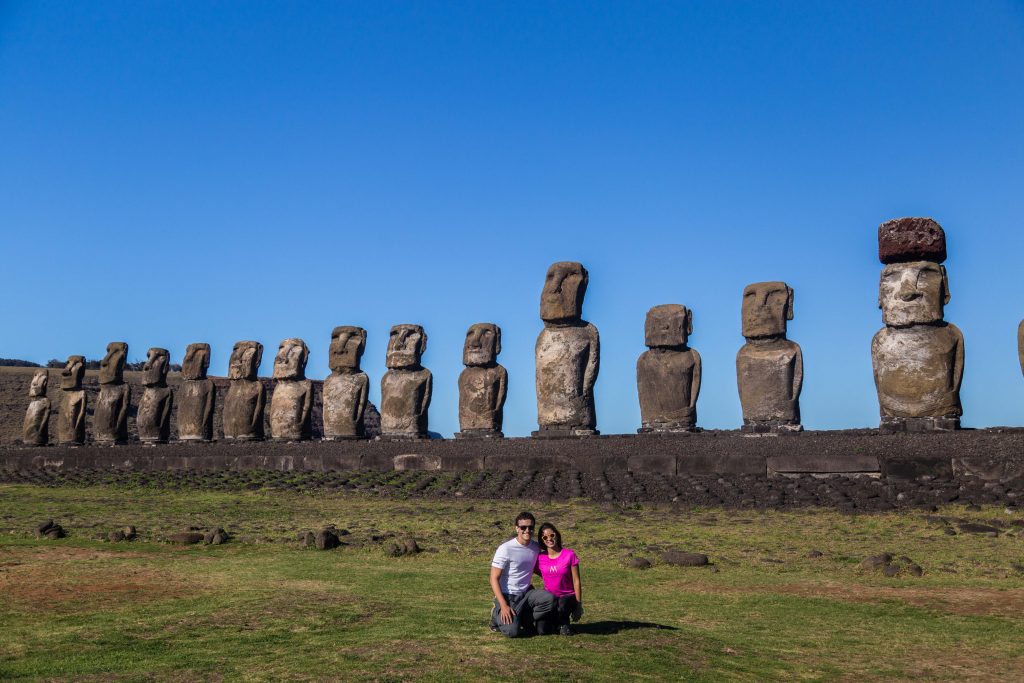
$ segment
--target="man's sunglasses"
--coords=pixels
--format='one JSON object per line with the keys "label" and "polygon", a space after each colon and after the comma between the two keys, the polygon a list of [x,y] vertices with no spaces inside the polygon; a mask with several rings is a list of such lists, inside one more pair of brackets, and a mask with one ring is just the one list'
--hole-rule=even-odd
{"label": "man's sunglasses", "polygon": [[535,525],[520,525],[519,524],[518,529],[522,531],[533,531],[535,527]]}

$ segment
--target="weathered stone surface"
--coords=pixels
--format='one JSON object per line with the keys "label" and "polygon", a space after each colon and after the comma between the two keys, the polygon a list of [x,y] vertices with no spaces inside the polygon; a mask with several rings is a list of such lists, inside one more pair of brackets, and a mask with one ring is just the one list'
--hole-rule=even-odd
{"label": "weathered stone surface", "polygon": [[173,393],[166,380],[170,359],[169,350],[155,347],[148,350],[146,362],[143,369],[143,380],[144,388],[136,416],[136,424],[140,441],[147,443],[165,443],[169,440],[171,413],[173,405]]}
{"label": "weathered stone surface", "polygon": [[274,363],[274,372],[275,384],[270,407],[270,421],[271,435],[275,440],[294,441],[310,439],[313,398],[313,386],[311,381],[305,378],[305,369],[310,351],[302,339],[290,338],[281,342]]}
{"label": "weathered stone surface", "polygon": [[339,547],[340,543],[340,539],[333,529],[329,528],[325,528],[318,532],[315,537],[315,546],[317,550],[329,550]]}
{"label": "weathered stone surface", "polygon": [[263,344],[253,341],[240,341],[235,344],[230,358],[228,376],[231,383],[224,401],[223,424],[225,440],[246,441],[261,440],[264,435],[264,413],[266,401],[266,391],[264,385],[257,378],[258,369],[262,359]]}
{"label": "weathered stone surface", "polygon": [[329,365],[332,372],[323,382],[323,431],[325,440],[360,438],[364,436],[363,421],[368,399],[369,380],[366,374],[359,369],[366,342],[366,329],[353,326],[338,326],[332,332],[329,354]]}
{"label": "weathered stone surface", "polygon": [[421,358],[426,349],[427,335],[421,326],[406,324],[392,326],[387,350],[386,365],[388,369],[381,381],[381,426],[382,438],[427,438],[428,422],[428,412],[432,391],[432,373],[421,365]]}
{"label": "weathered stone surface", "polygon": [[51,409],[51,404],[47,396],[49,372],[43,368],[34,373],[29,392],[30,400],[23,423],[22,438],[23,444],[39,446],[46,445],[49,439],[48,428]]}
{"label": "weathered stone surface", "polygon": [[50,519],[40,524],[36,527],[36,537],[41,539],[42,538],[55,539],[64,538],[66,535],[65,531],[62,526]]}
{"label": "weathered stone surface", "polygon": [[910,217],[891,220],[880,225],[878,231],[878,248],[879,260],[884,264],[888,264],[912,261],[929,261],[941,264],[946,258],[946,241],[944,231],[938,223],[930,218],[919,218]]}
{"label": "weathered stone surface", "polygon": [[574,262],[558,262],[549,267],[541,297],[541,316],[545,326],[539,335],[535,346],[537,399],[539,428],[534,437],[557,436],[581,436],[597,434],[594,395],[594,387],[599,371],[600,343],[597,328],[582,319],[582,308],[589,275],[581,263]]}
{"label": "weathered stone surface", "polygon": [[93,438],[99,444],[122,444],[128,440],[128,410],[131,399],[131,387],[123,382],[123,374],[129,345],[123,342],[111,342],[107,347],[107,352],[100,364],[99,379],[100,389],[93,415]]}
{"label": "weathered stone surface", "polygon": [[73,355],[68,358],[65,366],[61,372],[61,393],[58,418],[58,443],[70,445],[85,443],[86,433],[85,419],[87,404],[86,394],[82,387],[82,380],[84,376],[85,357],[80,355]]}
{"label": "weathered stone surface", "polygon": [[744,289],[742,309],[742,331],[747,343],[738,351],[736,360],[737,380],[744,421],[743,430],[751,433],[801,431],[799,400],[803,379],[803,361],[800,346],[786,338],[787,321],[793,319],[793,289],[783,282],[773,281],[750,284]]}
{"label": "weathered stone surface", "polygon": [[872,359],[882,417],[911,418],[958,418],[962,413],[959,391],[963,373],[964,355],[963,335],[956,326],[948,323],[936,326],[918,325],[905,328],[886,327],[877,333],[872,342]]}
{"label": "weathered stone surface", "polygon": [[683,305],[667,304],[653,307],[648,311],[645,326],[645,344],[650,348],[638,358],[636,370],[638,393],[641,410],[642,426],[638,431],[642,433],[666,433],[695,431],[696,425],[696,405],[701,383],[701,357],[697,351],[687,346],[689,336],[692,332],[692,312]]}
{"label": "weathered stone surface", "polygon": [[907,327],[915,325],[940,323],[944,314],[943,308],[950,300],[947,273],[945,267],[936,263],[924,261],[888,264],[882,270],[879,286],[879,307],[883,312],[883,321],[887,327]]}
{"label": "weathered stone surface", "polygon": [[213,440],[213,421],[216,404],[216,388],[213,381],[207,377],[211,350],[209,343],[193,343],[188,345],[182,365],[182,380],[177,393],[177,427],[179,440],[193,442],[207,442]]}
{"label": "weathered stone surface", "polygon": [[506,399],[508,378],[506,369],[496,362],[501,350],[501,329],[493,323],[476,323],[468,329],[464,344],[463,362],[466,367],[459,376],[459,418],[461,431],[455,434],[456,438],[493,437],[502,437],[503,407]]}
{"label": "weathered stone surface", "polygon": [[652,565],[649,559],[642,557],[629,557],[623,562],[627,568],[642,570],[650,569]]}
{"label": "weathered stone surface", "polygon": [[703,566],[709,564],[709,559],[707,555],[699,553],[676,551],[668,551],[662,554],[661,558],[664,563],[669,565],[690,567]]}

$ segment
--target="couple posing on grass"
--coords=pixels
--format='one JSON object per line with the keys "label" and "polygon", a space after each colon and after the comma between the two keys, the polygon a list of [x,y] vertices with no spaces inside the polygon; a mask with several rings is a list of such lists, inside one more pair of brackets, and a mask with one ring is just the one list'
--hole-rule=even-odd
{"label": "couple posing on grass", "polygon": [[[532,513],[523,511],[515,518],[515,537],[499,546],[492,560],[490,574],[490,586],[495,596],[490,625],[491,630],[512,637],[553,634],[572,635],[570,619],[577,621],[583,616],[582,593],[578,558],[572,550],[562,547],[561,535],[552,523],[543,523],[538,530],[541,544],[533,540],[536,522]],[[536,573],[542,577],[544,588],[532,588],[532,576]]]}

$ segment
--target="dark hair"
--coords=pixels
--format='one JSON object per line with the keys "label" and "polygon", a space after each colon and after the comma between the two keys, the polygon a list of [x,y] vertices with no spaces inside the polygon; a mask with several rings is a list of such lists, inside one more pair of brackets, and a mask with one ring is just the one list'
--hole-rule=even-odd
{"label": "dark hair", "polygon": [[532,513],[528,511],[521,511],[516,517],[514,521],[514,525],[518,527],[518,522],[522,520],[529,520],[532,524],[536,525],[536,519]]}
{"label": "dark hair", "polygon": [[549,529],[555,533],[556,547],[560,549],[562,548],[562,542],[561,535],[557,528],[552,524],[548,522],[544,522],[540,527],[537,534],[537,538],[540,539],[543,548],[543,533]]}

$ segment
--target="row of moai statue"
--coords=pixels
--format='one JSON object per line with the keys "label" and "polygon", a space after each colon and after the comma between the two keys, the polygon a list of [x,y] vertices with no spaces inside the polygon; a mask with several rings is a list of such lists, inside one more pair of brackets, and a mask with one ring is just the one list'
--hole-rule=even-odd
{"label": "row of moai statue", "polygon": [[[945,431],[959,428],[962,411],[959,394],[964,364],[963,334],[943,317],[943,307],[949,300],[945,234],[937,222],[927,218],[901,218],[881,224],[878,231],[879,258],[883,265],[878,300],[885,326],[873,337],[871,351],[883,432]],[[544,324],[535,346],[538,439],[597,435],[593,389],[599,372],[600,342],[596,327],[581,317],[589,273],[579,262],[558,262],[548,268],[539,310]],[[804,375],[801,347],[787,338],[787,321],[793,319],[794,290],[782,281],[748,284],[742,295],[742,333],[746,341],[737,353],[736,369],[744,432],[757,435],[801,432],[799,399]],[[696,406],[701,386],[701,356],[687,344],[692,330],[692,311],[678,303],[651,307],[645,321],[645,351],[637,361],[636,375],[643,434],[685,434],[698,431]],[[426,439],[433,376],[421,363],[428,337],[420,325],[396,325],[391,329],[381,387],[381,433],[387,439]],[[471,325],[462,350],[465,368],[459,378],[459,438],[502,438],[503,408],[507,391],[507,371],[496,361],[501,349],[501,329],[490,322]],[[333,330],[329,355],[330,374],[323,386],[324,439],[361,439],[369,380],[359,367],[366,343],[366,330],[344,325]],[[313,397],[312,383],[304,377],[309,350],[301,338],[282,341],[273,365],[275,384],[270,407],[270,437],[290,441],[309,439]],[[230,386],[224,402],[224,438],[230,441],[262,440],[267,389],[257,376],[264,346],[256,341],[241,341],[234,346],[229,364]],[[210,355],[209,344],[190,344],[186,352],[177,402],[178,440],[207,442],[213,438],[214,385],[206,376]],[[92,421],[95,442],[120,443],[127,439],[127,412],[131,391],[122,378],[128,345],[114,341],[100,365],[100,393]],[[140,441],[155,443],[168,441],[173,396],[166,382],[169,357],[167,349],[150,348],[143,372],[144,393],[136,416]],[[81,388],[84,357],[71,356],[62,372],[58,435],[61,444],[84,442],[85,395]],[[46,444],[50,408],[46,393],[47,372],[39,370],[33,379],[24,427],[24,444]],[[1024,372],[1024,320],[1017,331],[1020,362]]]}

